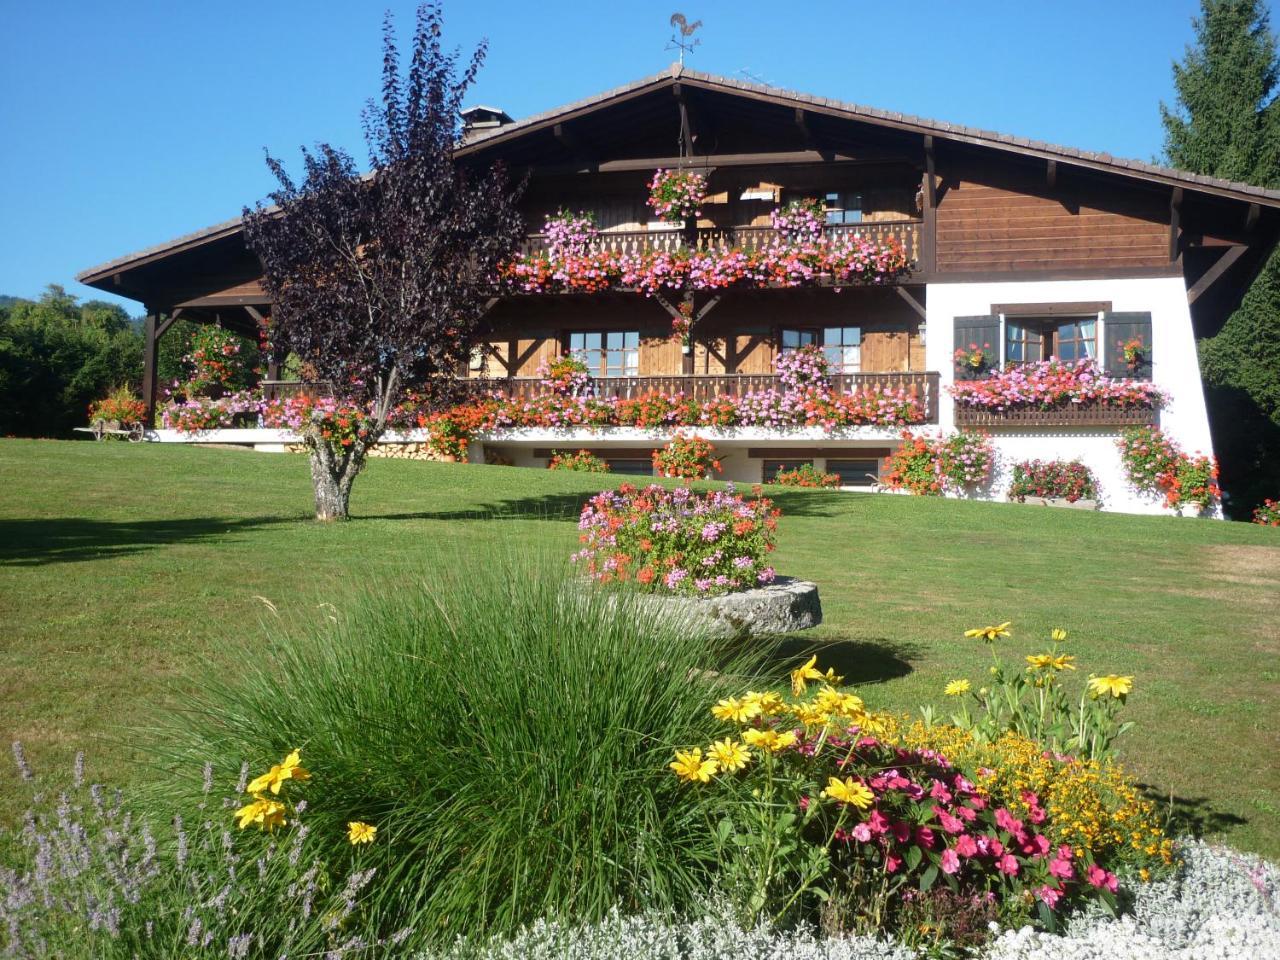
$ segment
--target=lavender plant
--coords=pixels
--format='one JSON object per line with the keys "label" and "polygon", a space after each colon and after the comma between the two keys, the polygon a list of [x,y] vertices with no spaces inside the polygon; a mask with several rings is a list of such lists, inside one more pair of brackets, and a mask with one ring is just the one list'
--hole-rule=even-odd
{"label": "lavender plant", "polygon": [[340,877],[312,853],[303,800],[298,803],[287,832],[277,835],[235,834],[229,812],[241,801],[218,797],[212,766],[205,766],[199,800],[185,812],[174,811],[170,820],[160,825],[134,811],[122,792],[85,782],[83,753],[77,756],[70,784],[50,785],[34,775],[19,744],[13,744],[14,759],[32,800],[20,828],[2,839],[0,862],[0,954],[17,958],[91,958],[208,957],[231,958],[321,955],[332,959],[367,956],[370,947],[399,945],[412,934],[408,927],[380,938],[364,902],[375,871],[354,869]]}

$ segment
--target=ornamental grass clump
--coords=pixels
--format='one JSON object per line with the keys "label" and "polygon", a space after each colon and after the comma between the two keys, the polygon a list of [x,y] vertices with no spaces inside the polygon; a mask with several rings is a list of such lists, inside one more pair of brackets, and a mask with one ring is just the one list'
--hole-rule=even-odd
{"label": "ornamental grass clump", "polygon": [[682,487],[670,490],[655,484],[640,488],[625,483],[615,491],[600,492],[584,505],[579,522],[581,549],[571,557],[598,584],[630,585],[642,592],[711,596],[773,583],[777,573],[766,559],[774,549],[779,511],[768,498],[757,495],[749,500],[736,492],[731,484],[724,490],[701,493]]}
{"label": "ornamental grass clump", "polygon": [[[243,759],[264,773],[298,747],[310,779],[284,781],[280,796],[305,798],[308,836],[333,876],[352,868],[377,871],[366,889],[367,914],[379,937],[412,925],[415,944],[448,944],[461,937],[509,934],[543,917],[585,921],[604,917],[615,904],[627,911],[684,909],[713,883],[715,849],[704,827],[711,798],[684,792],[664,768],[671,746],[694,729],[709,737],[717,725],[701,704],[727,694],[725,675],[755,675],[754,663],[640,613],[628,596],[586,589],[560,557],[485,554],[472,559],[440,558],[423,585],[373,591],[313,623],[288,625],[247,646],[244,670],[232,681],[215,671],[203,676],[193,700],[156,743],[160,764],[180,772],[211,758],[217,778],[234,777]],[[287,848],[296,835],[293,815],[268,834],[249,826],[236,834]],[[232,808],[217,816],[233,832]]]}

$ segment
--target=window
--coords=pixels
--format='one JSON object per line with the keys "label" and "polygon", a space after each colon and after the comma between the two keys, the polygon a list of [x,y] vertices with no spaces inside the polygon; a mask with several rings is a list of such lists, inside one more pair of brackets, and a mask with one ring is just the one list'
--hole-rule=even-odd
{"label": "window", "polygon": [[841,479],[841,486],[868,486],[878,481],[880,462],[878,458],[840,460],[828,459],[826,465],[826,472],[839,475]]}
{"label": "window", "polygon": [[823,350],[832,373],[857,373],[860,369],[860,352],[861,334],[860,327],[826,327],[823,331]]}
{"label": "window", "polygon": [[813,459],[765,459],[763,463],[763,481],[767,483],[773,482],[780,471],[792,471],[803,466],[813,466]]}
{"label": "window", "polygon": [[594,377],[608,377],[637,376],[639,365],[639,331],[582,331],[570,333],[568,339],[569,351],[582,357],[587,365],[590,375]]}
{"label": "window", "polygon": [[863,219],[863,198],[861,193],[837,192],[825,194],[824,203],[826,214],[826,223],[831,224],[852,224],[861,223]]}
{"label": "window", "polygon": [[1095,318],[1068,318],[1049,320],[1010,317],[1005,319],[1005,361],[1014,363],[1035,362],[1055,357],[1068,362],[1097,358],[1097,322]]}
{"label": "window", "polygon": [[628,475],[653,477],[653,465],[651,459],[628,458],[609,458],[605,457],[611,473]]}
{"label": "window", "polygon": [[810,329],[781,329],[781,352],[786,353],[804,346],[816,344],[818,340],[818,331]]}

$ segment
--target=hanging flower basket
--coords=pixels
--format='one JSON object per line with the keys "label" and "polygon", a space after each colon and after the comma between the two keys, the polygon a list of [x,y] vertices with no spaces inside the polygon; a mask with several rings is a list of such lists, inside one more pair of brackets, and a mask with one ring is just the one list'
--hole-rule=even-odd
{"label": "hanging flower basket", "polygon": [[658,169],[650,182],[648,204],[658,218],[671,223],[681,223],[701,215],[701,206],[705,199],[707,183],[703,175],[688,171]]}

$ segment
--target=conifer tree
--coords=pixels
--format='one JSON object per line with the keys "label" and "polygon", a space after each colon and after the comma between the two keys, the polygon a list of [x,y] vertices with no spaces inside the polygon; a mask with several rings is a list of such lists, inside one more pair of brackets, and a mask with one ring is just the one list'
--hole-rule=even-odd
{"label": "conifer tree", "polygon": [[[1266,6],[1261,0],[1201,0],[1201,16],[1194,21],[1196,41],[1173,68],[1177,105],[1161,105],[1167,163],[1196,173],[1280,188],[1280,61]],[[1280,254],[1272,256],[1221,331],[1198,344],[1214,438],[1233,515],[1245,517],[1257,502],[1280,491]]]}

